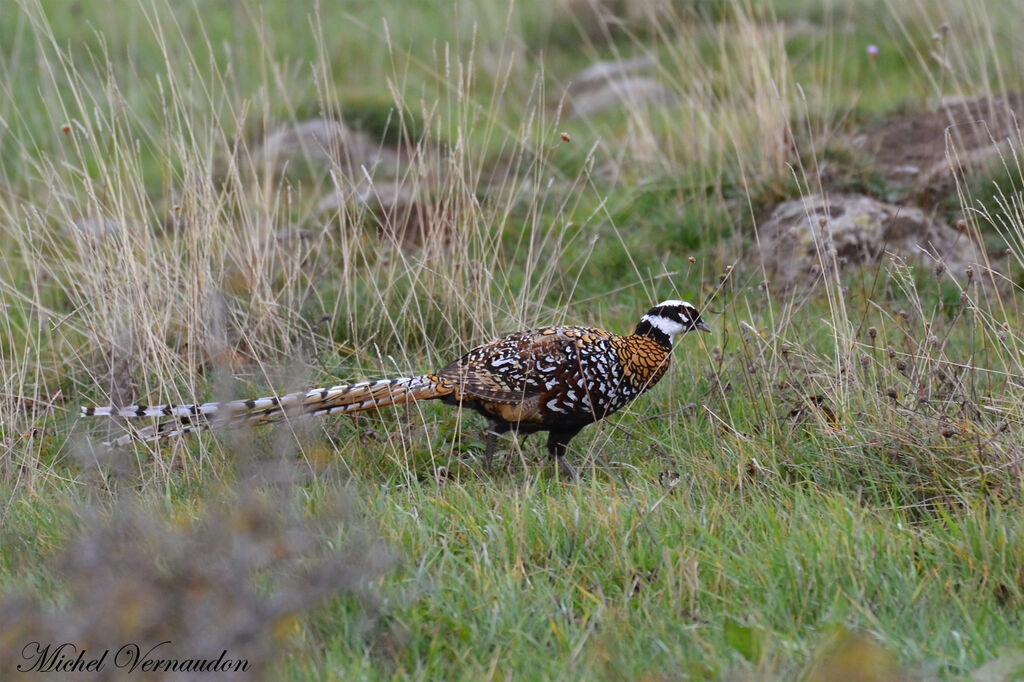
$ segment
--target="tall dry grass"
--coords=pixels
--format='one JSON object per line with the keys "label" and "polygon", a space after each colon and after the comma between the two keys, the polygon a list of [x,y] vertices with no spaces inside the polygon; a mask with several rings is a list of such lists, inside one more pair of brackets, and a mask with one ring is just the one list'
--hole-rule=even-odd
{"label": "tall dry grass", "polygon": [[[318,57],[309,67],[305,90],[293,84],[294,67],[278,59],[270,35],[253,15],[262,60],[260,88],[239,92],[231,64],[221,65],[214,45],[185,34],[172,15],[154,5],[140,5],[145,39],[161,48],[153,100],[138,102],[130,78],[100,47],[87,65],[57,41],[42,6],[24,2],[32,49],[45,69],[40,91],[50,113],[49,128],[14,142],[20,171],[9,200],[0,204],[8,267],[3,282],[8,344],[4,349],[3,438],[18,476],[50,466],[37,432],[59,439],[77,402],[191,402],[197,399],[300,388],[308,382],[417,372],[448,360],[495,333],[542,322],[589,319],[578,294],[592,251],[608,243],[624,244],[629,227],[611,222],[606,199],[624,183],[695,173],[702,191],[692,194],[692,210],[731,214],[738,225],[702,276],[738,259],[757,214],[749,199],[759,185],[784,179],[806,193],[821,191],[820,152],[837,83],[797,83],[786,49],[787,25],[767,5],[733,1],[713,17],[657,2],[636,15],[643,30],[609,46],[647,53],[674,99],[668,106],[627,106],[621,139],[592,143],[577,166],[563,162],[571,143],[561,142],[562,110],[543,77],[521,80],[528,63],[514,13],[485,17],[489,40],[480,41],[461,23],[462,43],[437,49],[429,61],[391,42],[389,25],[377,26],[391,64],[386,86],[393,105],[387,124],[399,162],[384,170],[334,163],[282,168],[259,148],[266,132],[300,122],[305,110],[344,120],[347,94],[338,87],[324,26],[310,17]],[[862,322],[880,311],[848,296],[840,278],[823,283],[829,314],[810,323],[825,326],[828,343],[806,341],[808,299],[784,294],[749,294],[762,274],[741,266],[709,287],[702,302],[733,329],[755,329],[745,351],[769,368],[752,392],[778,385],[788,363],[783,348],[804,348],[815,377],[805,397],[823,393],[843,413],[893,404],[859,369],[876,363]],[[982,319],[989,366],[978,367],[976,356],[948,358],[924,336],[904,352],[922,377],[933,364],[1008,377],[1018,367],[1012,346],[998,342],[1004,299],[977,286],[964,286],[964,313],[955,320]],[[326,195],[380,194],[386,182],[424,200],[437,217],[418,248],[408,249],[386,223],[375,228],[365,205],[343,200],[327,214],[317,208]],[[662,272],[632,258],[628,272],[609,277],[609,298],[594,303],[626,318],[615,291],[633,288],[629,302],[694,291],[698,272]],[[965,81],[980,69],[1000,72],[992,21],[976,10],[959,17],[969,27],[949,50]],[[895,264],[889,275],[929,331],[946,314],[916,294],[916,281]],[[932,16],[918,7],[888,9],[898,21],[919,26]],[[919,391],[911,377],[889,377],[898,396]],[[602,169],[610,162],[625,170],[606,186]],[[170,454],[151,447],[149,454],[166,460],[184,454],[173,447]],[[726,195],[739,189],[748,206]],[[309,90],[315,105],[297,99]],[[723,402],[725,382],[714,380]]]}

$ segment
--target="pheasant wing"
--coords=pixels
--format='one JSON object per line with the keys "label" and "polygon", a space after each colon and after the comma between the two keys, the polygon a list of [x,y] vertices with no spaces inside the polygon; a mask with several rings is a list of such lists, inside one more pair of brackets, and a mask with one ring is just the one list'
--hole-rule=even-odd
{"label": "pheasant wing", "polygon": [[564,335],[559,328],[544,328],[515,334],[476,348],[438,372],[438,376],[453,383],[460,397],[499,403],[516,404],[539,396],[557,380],[559,371],[564,371],[577,361],[572,358],[573,341]]}

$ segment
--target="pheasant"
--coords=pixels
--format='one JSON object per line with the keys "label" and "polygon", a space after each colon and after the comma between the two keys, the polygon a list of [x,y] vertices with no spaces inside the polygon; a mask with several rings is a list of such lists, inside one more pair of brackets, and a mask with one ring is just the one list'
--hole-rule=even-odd
{"label": "pheasant", "polygon": [[120,447],[135,439],[154,440],[208,428],[220,428],[267,423],[287,417],[355,412],[431,399],[472,408],[490,422],[485,437],[484,465],[489,470],[498,436],[511,430],[526,434],[548,431],[547,450],[562,471],[576,479],[575,470],[564,458],[568,443],[583,427],[612,414],[659,381],[668,368],[674,337],[692,330],[710,331],[697,309],[686,301],[668,300],[654,306],[643,315],[632,334],[625,337],[596,328],[576,326],[550,326],[517,332],[480,346],[435,373],[338,385],[333,387],[255,399],[180,405],[82,407],[81,416],[157,417],[165,420],[115,440],[111,445]]}

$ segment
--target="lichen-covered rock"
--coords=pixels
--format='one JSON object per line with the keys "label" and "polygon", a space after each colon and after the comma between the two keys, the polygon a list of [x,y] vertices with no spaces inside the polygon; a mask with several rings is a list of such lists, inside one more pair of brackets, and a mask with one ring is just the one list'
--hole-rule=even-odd
{"label": "lichen-covered rock", "polygon": [[257,151],[256,158],[265,160],[276,168],[282,168],[299,160],[338,167],[344,172],[350,175],[360,171],[364,167],[369,170],[383,166],[395,166],[400,158],[397,151],[373,141],[364,133],[350,128],[338,120],[316,118],[292,124],[286,124],[268,133]]}
{"label": "lichen-covered rock", "polygon": [[857,265],[875,263],[889,253],[912,263],[917,262],[933,266],[941,261],[953,276],[961,276],[969,264],[979,261],[979,253],[969,236],[931,218],[918,208],[893,205],[863,195],[848,194],[830,196],[814,195],[781,203],[768,219],[757,228],[758,255],[772,284],[777,288],[816,282],[825,274]]}
{"label": "lichen-covered rock", "polygon": [[122,227],[120,223],[111,217],[96,214],[83,216],[66,224],[67,230],[71,233],[80,238],[91,241],[104,239],[121,231]]}
{"label": "lichen-covered rock", "polygon": [[647,55],[642,55],[637,57],[598,61],[578,72],[571,80],[569,87],[569,94],[571,95],[603,86],[608,82],[636,75],[648,75],[654,72],[657,65],[654,59]]}
{"label": "lichen-covered rock", "polygon": [[571,80],[566,93],[569,117],[584,117],[608,110],[660,104],[665,105],[673,103],[676,99],[675,95],[659,82],[653,75],[656,65],[653,59],[643,56],[635,58],[597,62],[576,74]]}

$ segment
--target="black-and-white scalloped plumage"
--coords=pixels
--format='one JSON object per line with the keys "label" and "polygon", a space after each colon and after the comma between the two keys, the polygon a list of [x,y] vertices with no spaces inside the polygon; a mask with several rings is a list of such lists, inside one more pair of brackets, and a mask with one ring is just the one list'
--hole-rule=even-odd
{"label": "black-and-white scalloped plumage", "polygon": [[392,405],[430,399],[471,408],[489,420],[486,440],[485,461],[489,467],[497,436],[512,429],[522,433],[548,431],[547,450],[565,472],[576,474],[564,458],[567,444],[583,427],[617,411],[657,382],[668,368],[674,338],[692,330],[709,330],[696,307],[682,300],[666,300],[647,310],[631,335],[619,335],[595,328],[576,326],[551,326],[517,332],[480,346],[435,373],[339,385],[321,389],[255,399],[200,404],[116,407],[82,407],[82,416],[152,417],[163,420],[117,439],[111,445],[120,446],[134,440],[153,440],[207,428],[226,428],[265,423],[292,416],[321,415],[372,410]]}

